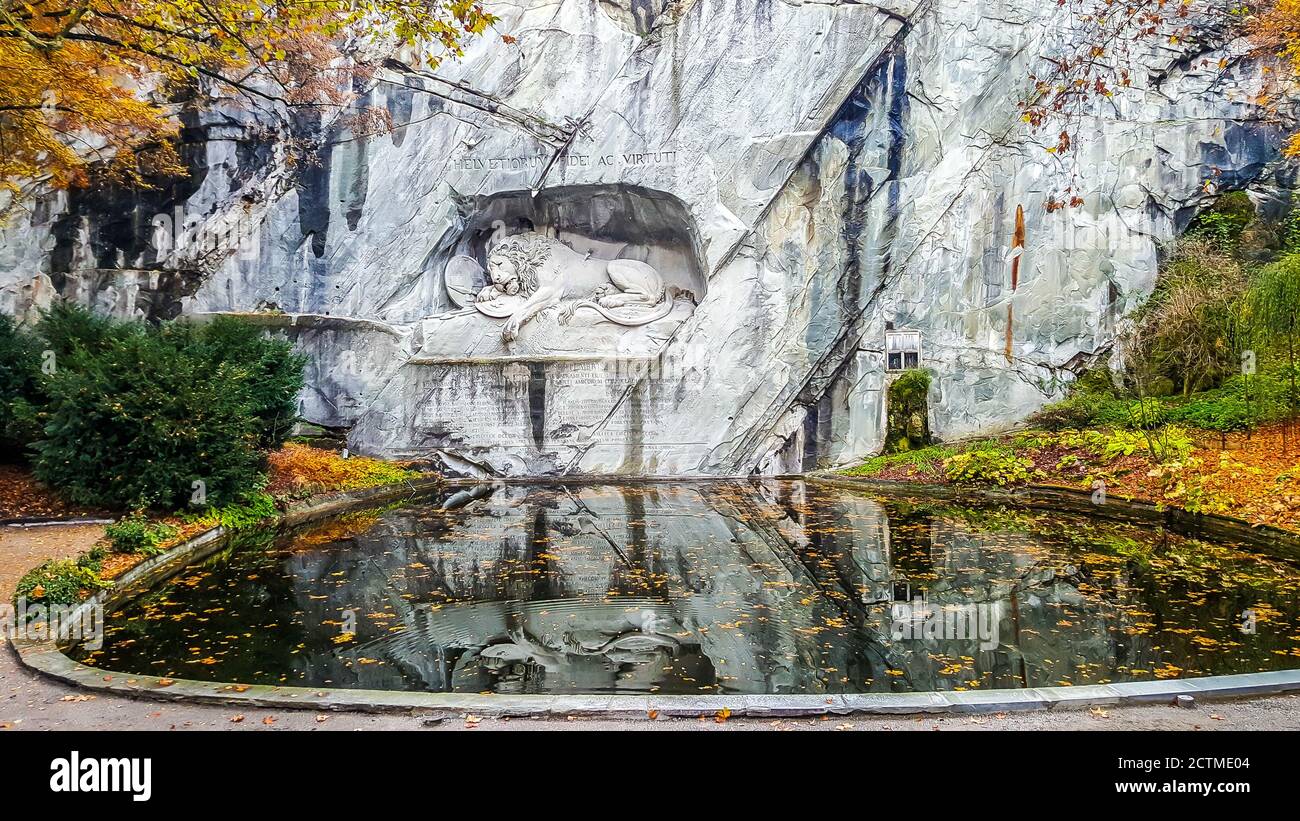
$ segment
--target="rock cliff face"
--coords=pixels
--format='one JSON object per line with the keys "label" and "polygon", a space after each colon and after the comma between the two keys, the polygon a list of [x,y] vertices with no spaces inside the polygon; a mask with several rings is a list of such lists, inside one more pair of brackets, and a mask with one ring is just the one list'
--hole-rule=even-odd
{"label": "rock cliff face", "polygon": [[[439,460],[461,473],[519,475],[735,475],[791,472],[846,462],[881,447],[890,348],[932,370],[930,429],[945,439],[1011,424],[1059,394],[1077,366],[1106,355],[1118,323],[1153,287],[1158,251],[1220,190],[1245,188],[1262,207],[1276,208],[1293,170],[1277,160],[1283,131],[1252,104],[1262,77],[1239,43],[1150,53],[1151,75],[1086,119],[1072,170],[1028,132],[1018,107],[1042,56],[1061,49],[1062,12],[1053,0],[863,3],[803,0],[527,0],[494,8],[517,43],[481,42],[431,76],[391,63],[355,104],[386,109],[396,128],[380,136],[352,133],[341,123],[298,123],[326,138],[313,163],[286,164],[282,142],[233,100],[186,115],[191,179],[145,195],[99,190],[52,195],[0,235],[0,308],[21,315],[59,295],[128,316],[245,312],[312,355],[303,417],[347,429],[354,451]],[[1084,204],[1049,213],[1046,200],[1072,182]],[[1019,213],[1025,236],[1014,289],[1010,272]],[[638,276],[660,287],[643,295]]]}

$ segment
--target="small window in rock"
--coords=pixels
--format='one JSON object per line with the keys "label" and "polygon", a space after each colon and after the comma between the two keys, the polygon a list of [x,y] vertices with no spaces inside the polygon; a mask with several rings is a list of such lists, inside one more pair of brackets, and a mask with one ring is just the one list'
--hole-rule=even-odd
{"label": "small window in rock", "polygon": [[921,349],[921,333],[916,331],[886,331],[887,371],[901,371],[920,367]]}

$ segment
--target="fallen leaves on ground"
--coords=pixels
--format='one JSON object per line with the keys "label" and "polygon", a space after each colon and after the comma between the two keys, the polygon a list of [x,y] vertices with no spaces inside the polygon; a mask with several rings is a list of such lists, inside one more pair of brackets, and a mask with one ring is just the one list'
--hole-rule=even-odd
{"label": "fallen leaves on ground", "polygon": [[[1086,448],[1061,444],[1059,436],[1032,430],[1021,435],[1051,441],[1017,451],[1033,460],[1037,484],[1091,490],[1098,479],[1105,482],[1107,496],[1143,500],[1204,513],[1215,513],[1300,532],[1300,433],[1288,433],[1284,422],[1249,431],[1224,434],[1201,430],[1188,431],[1196,446],[1182,461],[1159,464],[1143,449],[1107,460]],[[905,462],[872,473],[872,479],[946,485],[942,471],[919,468]],[[1014,444],[1015,436],[1005,440]]]}
{"label": "fallen leaves on ground", "polygon": [[25,465],[0,465],[0,519],[85,517],[84,516],[104,516],[104,511],[93,508],[79,506],[68,503],[47,486],[37,481]]}

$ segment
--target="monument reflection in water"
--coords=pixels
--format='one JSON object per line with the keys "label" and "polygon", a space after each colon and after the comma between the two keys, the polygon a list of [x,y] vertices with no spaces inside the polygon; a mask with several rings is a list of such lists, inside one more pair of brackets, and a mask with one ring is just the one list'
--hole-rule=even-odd
{"label": "monument reflection in water", "polygon": [[111,616],[104,648],[81,658],[106,669],[222,681],[356,688],[510,693],[814,693],[1009,688],[1229,673],[1298,666],[1296,567],[1164,533],[1064,515],[955,507],[943,501],[883,499],[808,483],[770,481],[750,483],[512,486],[479,490],[390,510],[361,512],[277,538],[238,544]]}

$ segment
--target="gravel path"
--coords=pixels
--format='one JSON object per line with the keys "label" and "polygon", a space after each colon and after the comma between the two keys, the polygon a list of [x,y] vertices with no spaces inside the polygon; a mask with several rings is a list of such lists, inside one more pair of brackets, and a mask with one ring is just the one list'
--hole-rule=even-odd
{"label": "gravel path", "polygon": [[11,602],[16,583],[26,572],[49,558],[71,558],[87,550],[105,533],[103,525],[74,525],[23,527],[7,525],[0,527],[0,601]]}
{"label": "gravel path", "polygon": [[[65,729],[70,730],[190,729],[203,730],[317,730],[406,729],[495,731],[500,730],[695,730],[713,732],[772,730],[846,731],[851,730],[906,731],[986,730],[990,729],[1077,730],[1300,730],[1300,695],[1233,701],[1203,703],[1192,709],[1158,706],[1125,707],[1092,711],[1041,712],[965,717],[908,717],[878,716],[795,719],[731,719],[722,723],[709,719],[663,719],[639,721],[588,719],[495,719],[467,720],[460,714],[439,719],[418,715],[381,715],[254,709],[242,711],[232,706],[165,703],[118,696],[93,695],[39,676],[23,667],[7,641],[0,651],[0,731]],[[0,528],[0,594],[7,603],[21,574],[50,556],[73,556],[92,545],[102,533],[100,525],[28,528]]]}

